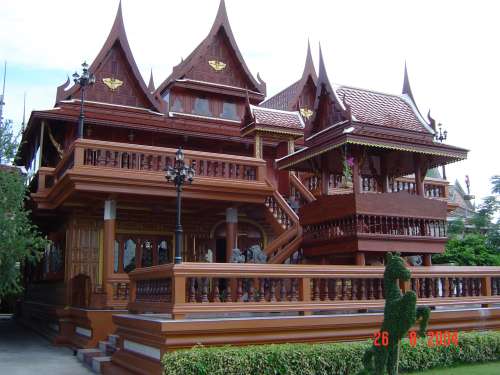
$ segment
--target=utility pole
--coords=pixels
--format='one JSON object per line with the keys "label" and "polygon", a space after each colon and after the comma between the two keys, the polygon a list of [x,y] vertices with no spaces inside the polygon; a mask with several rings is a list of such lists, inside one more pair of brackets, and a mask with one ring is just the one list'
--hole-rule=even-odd
{"label": "utility pole", "polygon": [[5,60],[4,65],[3,86],[1,95],[0,96],[0,123],[4,122],[3,121],[3,108],[5,104],[4,99],[5,93],[6,75],[6,62]]}

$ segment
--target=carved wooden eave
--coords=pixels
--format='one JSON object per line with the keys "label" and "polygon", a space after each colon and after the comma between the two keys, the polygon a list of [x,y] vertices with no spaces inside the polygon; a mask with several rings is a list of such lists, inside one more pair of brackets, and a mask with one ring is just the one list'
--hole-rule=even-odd
{"label": "carved wooden eave", "polygon": [[257,79],[255,79],[246,64],[238,47],[231,28],[227,14],[224,0],[221,0],[215,20],[209,33],[205,39],[198,45],[188,57],[175,67],[170,75],[157,89],[155,93],[155,97],[160,97],[167,88],[178,80],[183,78],[190,69],[196,64],[200,57],[206,56],[210,46],[215,40],[219,32],[222,30],[229,41],[229,45],[233,52],[245,75],[247,80],[251,85],[248,89],[259,94],[261,100],[266,96],[266,85],[257,73]]}
{"label": "carved wooden eave", "polygon": [[[348,120],[331,126],[311,136],[306,139],[307,147],[276,161],[277,168],[281,170],[286,169],[309,170],[310,161],[323,154],[336,150],[347,144],[394,152],[413,153],[424,155],[427,159],[428,168],[434,167],[466,159],[468,150],[457,147],[434,142],[428,134],[399,129],[394,129]],[[401,175],[412,173],[413,164],[409,164],[405,170],[401,170]]]}
{"label": "carved wooden eave", "polygon": [[[95,74],[98,73],[105,61],[111,49],[118,43],[125,57],[126,62],[128,65],[132,74],[132,78],[137,84],[147,103],[149,108],[158,111],[162,111],[162,105],[156,100],[148,89],[140,73],[129,45],[123,20],[121,2],[120,2],[112,28],[103,46],[97,56],[89,67],[89,71]],[[68,78],[65,84],[58,87],[57,92],[56,102],[74,97],[76,97],[80,89],[76,84],[67,90],[70,82]]]}

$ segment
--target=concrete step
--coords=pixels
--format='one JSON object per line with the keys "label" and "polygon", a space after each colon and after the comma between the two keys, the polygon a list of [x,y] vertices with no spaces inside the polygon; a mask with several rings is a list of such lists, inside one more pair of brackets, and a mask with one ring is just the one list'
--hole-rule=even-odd
{"label": "concrete step", "polygon": [[100,341],[99,344],[99,350],[103,353],[107,355],[112,355],[116,350],[116,345],[109,341]]}
{"label": "concrete step", "polygon": [[94,373],[101,374],[102,363],[111,362],[111,357],[113,353],[117,350],[117,345],[118,335],[109,335],[108,340],[104,341],[100,341],[98,348],[82,349],[77,350],[76,355],[78,359],[82,364],[91,369]]}
{"label": "concrete step", "polygon": [[111,356],[100,356],[98,357],[94,357],[92,360],[92,371],[98,374],[101,374],[101,367],[102,363],[109,362],[111,361]]}
{"label": "concrete step", "polygon": [[83,362],[81,363],[85,362],[85,357],[84,359],[85,354],[92,353],[101,353],[99,349],[94,348],[91,348],[87,349],[78,349],[76,355],[79,361]]}

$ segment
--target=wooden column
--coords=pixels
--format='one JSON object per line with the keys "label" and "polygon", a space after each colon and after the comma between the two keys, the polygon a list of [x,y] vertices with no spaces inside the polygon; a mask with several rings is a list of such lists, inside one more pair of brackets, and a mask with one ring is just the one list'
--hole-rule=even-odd
{"label": "wooden column", "polygon": [[111,299],[113,291],[112,286],[108,281],[110,276],[113,274],[115,238],[116,232],[116,201],[112,200],[106,200],[104,203],[104,211],[103,250],[103,273],[102,278],[103,288],[106,292],[108,300]]}
{"label": "wooden column", "polygon": [[361,189],[360,188],[360,182],[361,184],[360,177],[360,154],[359,149],[355,148],[353,149],[354,163],[352,169],[352,170],[353,192],[356,194],[360,193]]}
{"label": "wooden column", "polygon": [[226,209],[226,262],[230,262],[232,255],[233,249],[237,247],[237,234],[238,214],[237,209],[232,207]]}
{"label": "wooden column", "polygon": [[432,266],[432,257],[431,259],[432,254],[424,254],[423,257],[423,262],[424,266]]}
{"label": "wooden column", "polygon": [[365,254],[364,252],[356,252],[356,265],[360,266],[364,266],[366,265]]}
{"label": "wooden column", "polygon": [[381,171],[380,184],[382,193],[388,193],[389,191],[389,177],[387,171],[387,159],[386,154],[382,155],[380,159],[381,163]]}
{"label": "wooden column", "polygon": [[263,150],[262,139],[260,134],[256,133],[255,136],[254,155],[255,158],[263,159]]}
{"label": "wooden column", "polygon": [[[285,196],[290,196],[290,172],[286,170],[276,171],[278,182],[278,189],[279,193]],[[283,141],[278,144],[276,151],[276,158],[280,158],[284,157],[289,154],[289,149],[290,145],[289,145],[288,141]]]}
{"label": "wooden column", "polygon": [[427,169],[423,167],[421,156],[422,155],[415,154],[414,156],[415,182],[416,194],[420,196],[424,196],[425,194],[423,180],[424,182],[425,174],[427,173]]}
{"label": "wooden column", "polygon": [[295,142],[293,138],[290,138],[288,141],[288,154],[291,154],[295,152]]}

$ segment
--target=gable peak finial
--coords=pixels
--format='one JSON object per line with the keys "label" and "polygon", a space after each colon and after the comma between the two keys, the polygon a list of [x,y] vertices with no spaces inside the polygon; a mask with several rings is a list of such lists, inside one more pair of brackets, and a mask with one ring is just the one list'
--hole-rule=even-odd
{"label": "gable peak finial", "polygon": [[150,70],[150,76],[148,85],[148,89],[151,93],[155,91],[155,87],[154,83],[152,67]]}
{"label": "gable peak finial", "polygon": [[408,72],[407,67],[407,63],[405,59],[404,70],[404,79],[402,91],[402,94],[406,94],[407,96],[411,98],[412,101],[415,102],[411,89],[410,85]]}

